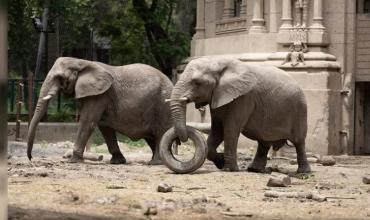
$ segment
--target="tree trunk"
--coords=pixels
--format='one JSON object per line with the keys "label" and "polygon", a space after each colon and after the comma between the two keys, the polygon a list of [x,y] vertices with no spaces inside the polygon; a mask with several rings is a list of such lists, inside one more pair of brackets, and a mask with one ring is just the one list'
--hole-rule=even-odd
{"label": "tree trunk", "polygon": [[[46,33],[48,22],[49,7],[45,6],[42,17],[42,29],[40,33],[40,37],[39,41],[37,57],[36,64],[36,66],[34,74],[34,79],[38,79],[40,75],[41,66],[42,62],[43,52],[44,54],[46,47],[45,49],[46,35],[48,33]],[[34,102],[35,104],[37,99],[36,90],[36,86],[35,84],[34,92],[35,96],[34,97]]]}
{"label": "tree trunk", "polygon": [[146,33],[148,41],[150,45],[152,53],[162,72],[170,78],[172,77],[172,70],[176,65],[176,60],[173,56],[169,55],[163,53],[158,49],[157,44],[161,42],[166,42],[170,45],[174,44],[173,43],[170,38],[168,34],[162,26],[153,19],[154,15],[158,2],[157,0],[153,0],[150,9],[145,0],[133,0],[133,5],[137,15],[143,20]]}

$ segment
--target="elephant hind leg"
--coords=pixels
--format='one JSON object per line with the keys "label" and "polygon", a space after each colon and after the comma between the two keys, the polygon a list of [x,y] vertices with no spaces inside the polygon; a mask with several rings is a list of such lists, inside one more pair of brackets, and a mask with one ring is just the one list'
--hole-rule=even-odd
{"label": "elephant hind leg", "polygon": [[115,131],[114,129],[104,126],[99,126],[99,130],[100,130],[107,144],[108,149],[112,157],[110,161],[111,164],[124,164],[126,163],[126,159],[125,158],[121,152],[118,145]]}
{"label": "elephant hind leg", "polygon": [[148,165],[159,165],[163,164],[160,157],[159,152],[159,148],[160,138],[145,138],[145,140],[150,147],[152,151],[153,155],[152,154],[152,158],[148,163]]}
{"label": "elephant hind leg", "polygon": [[293,142],[294,145],[296,149],[297,156],[298,168],[297,173],[310,173],[311,171],[311,169],[309,163],[308,163],[306,154],[305,149],[305,141],[303,140],[304,141]]}
{"label": "elephant hind leg", "polygon": [[267,163],[267,155],[269,150],[271,146],[270,144],[261,142],[262,141],[258,141],[258,146],[257,151],[255,155],[254,159],[250,165],[248,166],[247,170],[250,172],[264,173],[265,171],[265,167]]}

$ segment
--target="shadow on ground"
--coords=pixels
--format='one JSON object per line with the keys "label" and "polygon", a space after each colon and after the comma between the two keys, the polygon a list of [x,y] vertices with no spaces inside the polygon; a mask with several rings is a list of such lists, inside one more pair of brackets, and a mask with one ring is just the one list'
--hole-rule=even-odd
{"label": "shadow on ground", "polygon": [[90,215],[86,215],[71,213],[67,213],[51,211],[39,209],[25,209],[15,206],[9,206],[8,209],[8,219],[11,220],[61,220],[59,219],[68,220],[119,220],[138,220],[146,219],[148,218],[144,217],[141,218],[137,216],[133,216],[128,214],[127,215],[111,218],[113,217],[105,217],[107,216],[102,217]]}

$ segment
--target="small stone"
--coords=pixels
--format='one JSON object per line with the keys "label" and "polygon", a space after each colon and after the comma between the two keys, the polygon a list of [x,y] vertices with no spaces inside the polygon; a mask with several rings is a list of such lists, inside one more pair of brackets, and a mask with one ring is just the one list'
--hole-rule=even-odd
{"label": "small stone", "polygon": [[270,178],[267,184],[267,186],[272,187],[286,187],[290,185],[291,184],[291,180],[289,176],[288,175],[278,174],[273,174]]}
{"label": "small stone", "polygon": [[320,202],[327,201],[327,197],[326,197],[315,192],[312,192],[308,197],[308,199],[312,199],[312,200]]}
{"label": "small stone", "polygon": [[144,215],[148,215],[146,216],[153,215],[157,215],[158,213],[157,207],[155,206],[149,206],[151,207],[147,207],[144,212]]}
{"label": "small stone", "polygon": [[39,173],[39,176],[42,177],[48,177],[49,176],[48,173],[44,172]]}
{"label": "small stone", "polygon": [[370,176],[364,176],[362,180],[363,183],[366,184],[370,184]]}
{"label": "small stone", "polygon": [[160,192],[166,193],[168,192],[172,192],[173,189],[171,188],[173,187],[165,183],[160,183],[158,186],[157,191]]}
{"label": "small stone", "polygon": [[319,160],[320,164],[322,164],[324,166],[331,166],[335,165],[336,161],[332,156],[324,156]]}

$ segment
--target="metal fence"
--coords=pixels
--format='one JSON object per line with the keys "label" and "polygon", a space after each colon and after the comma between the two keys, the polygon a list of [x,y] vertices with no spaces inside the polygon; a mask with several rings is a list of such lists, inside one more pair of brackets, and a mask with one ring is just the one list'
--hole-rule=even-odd
{"label": "metal fence", "polygon": [[[29,118],[32,114],[29,110],[31,105],[33,110],[37,102],[38,97],[43,81],[44,80],[32,80],[34,81],[19,79],[8,79],[8,113],[10,120],[14,119],[17,114],[25,117],[27,114]],[[61,115],[63,113],[66,117],[69,115],[72,117],[76,114],[76,109],[74,101],[70,98],[65,97],[60,93],[58,93],[57,97],[53,99],[49,102],[48,111],[48,115],[54,116],[58,115],[62,121],[63,119]]]}

